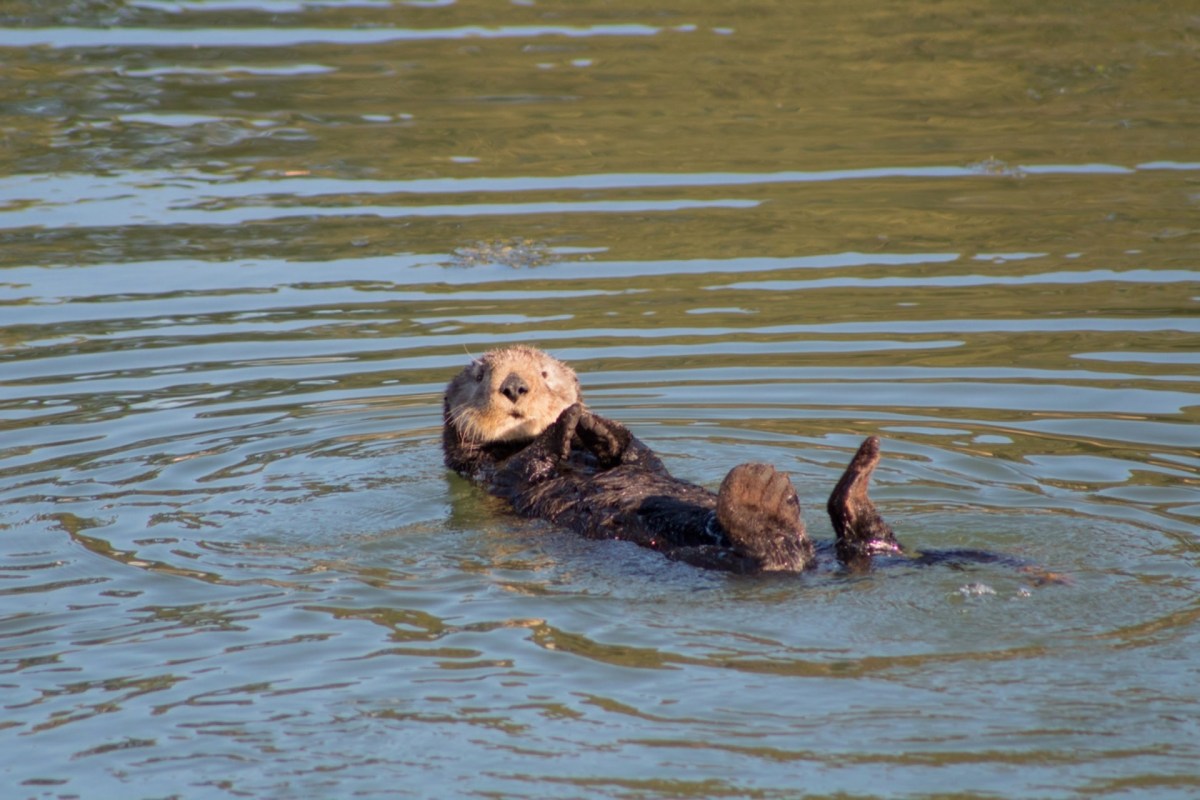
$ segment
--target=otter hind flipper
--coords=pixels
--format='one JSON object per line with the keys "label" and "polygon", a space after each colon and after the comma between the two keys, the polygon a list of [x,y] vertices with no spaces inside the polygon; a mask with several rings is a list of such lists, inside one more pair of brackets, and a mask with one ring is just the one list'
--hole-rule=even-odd
{"label": "otter hind flipper", "polygon": [[777,471],[769,464],[749,463],[736,466],[724,479],[717,496],[717,519],[737,553],[751,560],[760,571],[800,571],[810,564],[813,556],[813,547],[806,535],[795,490],[786,474]]}
{"label": "otter hind flipper", "polygon": [[867,494],[870,478],[880,459],[880,440],[875,435],[864,440],[829,497],[827,507],[836,535],[836,548],[839,560],[849,567],[860,568],[869,566],[871,556],[877,554],[899,554],[904,551],[890,528]]}

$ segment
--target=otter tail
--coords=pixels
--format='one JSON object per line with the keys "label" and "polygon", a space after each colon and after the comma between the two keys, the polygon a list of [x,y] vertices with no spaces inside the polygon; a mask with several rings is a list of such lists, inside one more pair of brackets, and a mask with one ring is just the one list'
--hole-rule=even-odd
{"label": "otter tail", "polygon": [[868,495],[869,480],[880,459],[880,439],[872,435],[864,441],[831,494],[827,507],[836,535],[836,548],[839,559],[847,566],[856,569],[869,567],[871,556],[878,554],[902,554],[903,550],[889,525],[885,522]]}
{"label": "otter tail", "polygon": [[786,475],[763,463],[749,463],[737,466],[726,476],[718,492],[717,519],[737,553],[750,560],[760,571],[801,571],[813,560],[813,547],[806,535],[795,490]]}

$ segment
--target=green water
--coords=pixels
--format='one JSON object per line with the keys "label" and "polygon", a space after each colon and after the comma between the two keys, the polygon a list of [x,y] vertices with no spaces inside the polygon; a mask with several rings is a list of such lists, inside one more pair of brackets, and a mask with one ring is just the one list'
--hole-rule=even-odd
{"label": "green water", "polygon": [[[0,787],[12,798],[166,798],[1193,797],[1200,793],[1200,223],[1200,22],[1189,3],[630,3],[233,0],[25,3],[0,6]],[[508,342],[533,342],[575,365],[592,408],[629,424],[682,477],[713,487],[736,462],[766,460],[793,475],[815,537],[830,537],[823,500],[864,435],[884,439],[875,498],[907,546],[988,548],[1020,556],[1064,577],[1049,585],[1004,565],[744,579],[702,572],[624,543],[588,541],[514,516],[440,466],[441,387],[472,355]]]}

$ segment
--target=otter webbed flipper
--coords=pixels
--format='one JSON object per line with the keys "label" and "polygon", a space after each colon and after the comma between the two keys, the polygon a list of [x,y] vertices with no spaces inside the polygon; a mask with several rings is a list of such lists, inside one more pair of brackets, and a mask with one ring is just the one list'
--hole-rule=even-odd
{"label": "otter webbed flipper", "polygon": [[868,495],[868,487],[871,476],[880,459],[880,439],[872,435],[863,442],[830,496],[827,507],[836,535],[836,550],[839,560],[852,570],[869,568],[872,555],[883,554],[899,555],[904,551],[889,525],[885,522]]}
{"label": "otter webbed flipper", "polygon": [[806,534],[796,493],[787,475],[764,463],[746,463],[733,468],[722,482],[717,498],[717,519],[737,554],[746,557],[756,564],[759,571],[802,571],[813,559],[813,547]]}

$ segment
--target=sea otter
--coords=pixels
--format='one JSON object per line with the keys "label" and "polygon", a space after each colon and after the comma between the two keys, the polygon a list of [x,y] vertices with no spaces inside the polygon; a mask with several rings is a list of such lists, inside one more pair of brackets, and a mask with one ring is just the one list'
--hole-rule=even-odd
{"label": "sea otter", "polygon": [[[814,564],[815,550],[805,531],[796,492],[789,478],[766,463],[745,463],[730,470],[716,493],[672,476],[657,456],[622,424],[595,414],[584,408],[578,379],[572,368],[536,348],[516,346],[486,352],[451,379],[444,397],[443,450],[447,466],[510,502],[517,512],[573,529],[587,537],[629,540],[691,565],[742,573],[799,572]],[[868,496],[868,481],[879,460],[880,442],[875,436],[865,439],[829,498],[828,509],[836,534],[835,549],[839,562],[852,569],[866,568],[877,554],[901,555],[904,551]]]}

